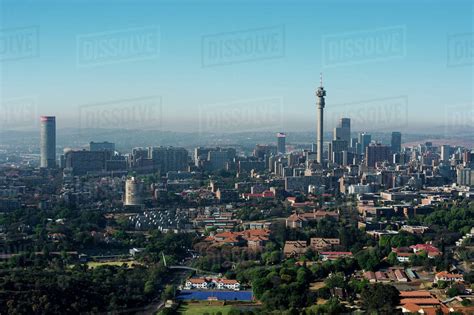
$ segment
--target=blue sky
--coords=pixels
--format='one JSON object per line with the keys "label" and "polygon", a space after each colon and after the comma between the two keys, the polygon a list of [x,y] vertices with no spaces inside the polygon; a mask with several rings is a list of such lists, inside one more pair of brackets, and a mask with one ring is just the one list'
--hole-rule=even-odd
{"label": "blue sky", "polygon": [[[104,123],[104,127],[151,128],[158,126],[162,129],[180,131],[237,131],[241,125],[244,130],[314,130],[316,112],[314,90],[319,84],[319,73],[323,72],[325,87],[327,91],[325,124],[330,128],[340,116],[359,116],[353,120],[353,130],[381,130],[387,129],[422,130],[430,126],[457,123],[466,109],[473,116],[473,46],[467,48],[472,41],[473,23],[473,1],[66,1],[0,1],[3,49],[0,41],[0,98],[4,112],[12,118],[6,125],[10,128],[26,125],[31,113],[18,113],[11,100],[33,99],[35,114],[57,115],[58,127],[96,126],[87,123],[83,108],[105,115],[100,104],[106,103],[111,112],[136,108],[135,99],[152,98],[147,106],[156,106],[157,112],[140,109],[142,116],[152,115],[155,119],[127,119],[114,114]],[[105,57],[90,63],[82,61],[82,43],[97,43],[102,39],[151,40],[138,57],[125,49],[121,57],[116,57],[117,51],[105,52]],[[6,40],[15,39],[24,27],[38,33],[30,53],[10,51],[5,55]],[[212,48],[223,43],[245,42],[249,45],[274,45],[269,51],[240,53],[238,46],[229,46],[227,52],[234,57],[212,58]],[[351,45],[353,40],[362,40],[361,50],[345,46],[347,55],[341,59],[335,57],[337,45]],[[451,49],[469,49],[464,56],[453,56]],[[372,54],[368,44],[384,45],[377,54]],[[469,124],[470,118],[460,121]]]}

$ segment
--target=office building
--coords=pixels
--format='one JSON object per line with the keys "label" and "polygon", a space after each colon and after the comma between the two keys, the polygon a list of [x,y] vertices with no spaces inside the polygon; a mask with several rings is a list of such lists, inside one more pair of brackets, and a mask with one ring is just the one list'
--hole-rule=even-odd
{"label": "office building", "polygon": [[105,170],[105,163],[107,158],[108,152],[104,151],[89,151],[84,150],[80,151],[69,151],[65,153],[65,168],[70,169],[73,175],[85,175],[89,173],[94,173],[101,172]]}
{"label": "office building", "polygon": [[114,152],[115,150],[115,145],[116,144],[105,141],[106,142],[90,142],[89,145],[89,151],[105,151]]}
{"label": "office building", "polygon": [[41,116],[40,119],[40,166],[43,168],[56,168],[56,123],[55,116]]}
{"label": "office building", "polygon": [[227,169],[227,164],[235,158],[236,154],[236,150],[233,148],[207,148],[199,147],[194,149],[194,158],[193,156],[195,166],[196,166],[209,171],[214,171],[223,169]]}
{"label": "office building", "polygon": [[277,133],[277,150],[278,154],[285,154],[286,152],[286,135],[287,134],[279,132],[281,133]]}
{"label": "office building", "polygon": [[356,152],[359,154],[364,154],[365,156],[366,149],[370,143],[371,141],[371,135],[369,134],[363,133],[359,133],[359,137],[358,142],[360,145],[360,152]]}
{"label": "office building", "polygon": [[220,150],[212,150],[208,152],[208,158],[206,162],[209,162],[204,164],[204,168],[214,171],[219,170],[225,169],[226,167],[226,163],[232,159],[232,155],[227,152],[226,150],[222,150],[218,149]]}
{"label": "office building", "polygon": [[451,147],[448,145],[441,145],[441,160],[444,162],[448,162],[450,159],[451,151]]}
{"label": "office building", "polygon": [[186,149],[177,147],[148,147],[148,159],[152,160],[153,167],[159,171],[163,174],[165,174],[169,171],[182,171],[187,170],[188,164],[188,152]]}
{"label": "office building", "polygon": [[348,143],[346,140],[338,139],[336,140],[332,140],[330,144],[329,145],[329,157],[331,162],[334,163],[339,164],[339,165],[343,164],[343,152],[347,152],[348,148]]}
{"label": "office building", "polygon": [[392,132],[391,137],[391,149],[392,153],[396,153],[401,152],[401,133],[399,132]]}
{"label": "office building", "polygon": [[334,133],[333,138],[335,140],[343,140],[347,142],[349,144],[351,141],[351,136],[350,138],[351,132],[351,122],[349,118],[341,118],[338,124],[334,129]]}
{"label": "office building", "polygon": [[263,159],[272,155],[276,155],[277,151],[277,147],[273,145],[265,145],[257,144],[253,152],[253,155],[259,159]]}
{"label": "office building", "polygon": [[193,158],[195,166],[201,167],[202,161],[206,161],[208,158],[209,152],[214,149],[212,148],[202,147],[198,147],[194,149],[194,151]]}
{"label": "office building", "polygon": [[350,152],[354,153],[358,153],[357,151],[357,147],[358,143],[359,143],[357,138],[351,138],[350,145],[349,144]]}
{"label": "office building", "polygon": [[369,167],[373,167],[375,166],[377,162],[391,161],[390,156],[390,147],[377,143],[372,143],[366,147],[365,160],[366,158],[366,166]]}
{"label": "office building", "polygon": [[473,187],[474,185],[474,171],[470,168],[464,167],[461,167],[457,168],[457,184],[463,186],[468,186]]}
{"label": "office building", "polygon": [[463,165],[469,167],[471,165],[472,159],[472,154],[471,150],[467,150],[463,152],[462,157]]}

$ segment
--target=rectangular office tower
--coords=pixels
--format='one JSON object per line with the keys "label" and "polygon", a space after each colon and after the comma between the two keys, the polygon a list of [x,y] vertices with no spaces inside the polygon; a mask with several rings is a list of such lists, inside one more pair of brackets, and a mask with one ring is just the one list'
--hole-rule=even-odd
{"label": "rectangular office tower", "polygon": [[401,133],[399,132],[392,132],[391,139],[391,149],[392,153],[396,153],[401,152]]}
{"label": "rectangular office tower", "polygon": [[366,166],[369,167],[373,167],[375,166],[377,162],[382,162],[391,160],[390,159],[390,147],[383,145],[379,143],[370,143],[366,148],[365,158],[366,160]]}
{"label": "rectangular office tower", "polygon": [[371,141],[371,135],[369,134],[363,133],[359,133],[359,137],[358,141],[360,145],[360,152],[357,153],[365,155],[366,151],[366,149],[370,143]]}
{"label": "rectangular office tower", "polygon": [[54,116],[41,116],[40,119],[40,167],[45,168],[56,168],[56,125]]}
{"label": "rectangular office tower", "polygon": [[349,144],[351,140],[351,122],[349,118],[341,118],[337,125],[334,129],[334,134],[333,139],[336,140],[344,140]]}
{"label": "rectangular office tower", "polygon": [[287,134],[279,132],[281,133],[277,133],[277,150],[279,154],[285,154],[286,152],[286,135]]}

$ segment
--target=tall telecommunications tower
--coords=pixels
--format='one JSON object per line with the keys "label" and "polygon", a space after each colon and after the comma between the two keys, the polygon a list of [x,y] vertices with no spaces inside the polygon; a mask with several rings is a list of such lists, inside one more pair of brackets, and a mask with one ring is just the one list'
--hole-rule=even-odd
{"label": "tall telecommunications tower", "polygon": [[323,87],[322,78],[322,72],[320,75],[320,86],[317,90],[316,93],[317,99],[318,117],[317,136],[317,162],[322,165],[323,159],[323,112],[325,105],[325,100],[326,92]]}

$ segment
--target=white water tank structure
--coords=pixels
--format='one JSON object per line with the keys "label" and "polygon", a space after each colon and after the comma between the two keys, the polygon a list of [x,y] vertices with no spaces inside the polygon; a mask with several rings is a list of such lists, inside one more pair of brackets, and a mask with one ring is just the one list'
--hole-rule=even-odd
{"label": "white water tank structure", "polygon": [[126,180],[125,191],[125,200],[124,205],[127,206],[139,206],[143,205],[143,182],[138,179],[134,177],[132,177]]}

